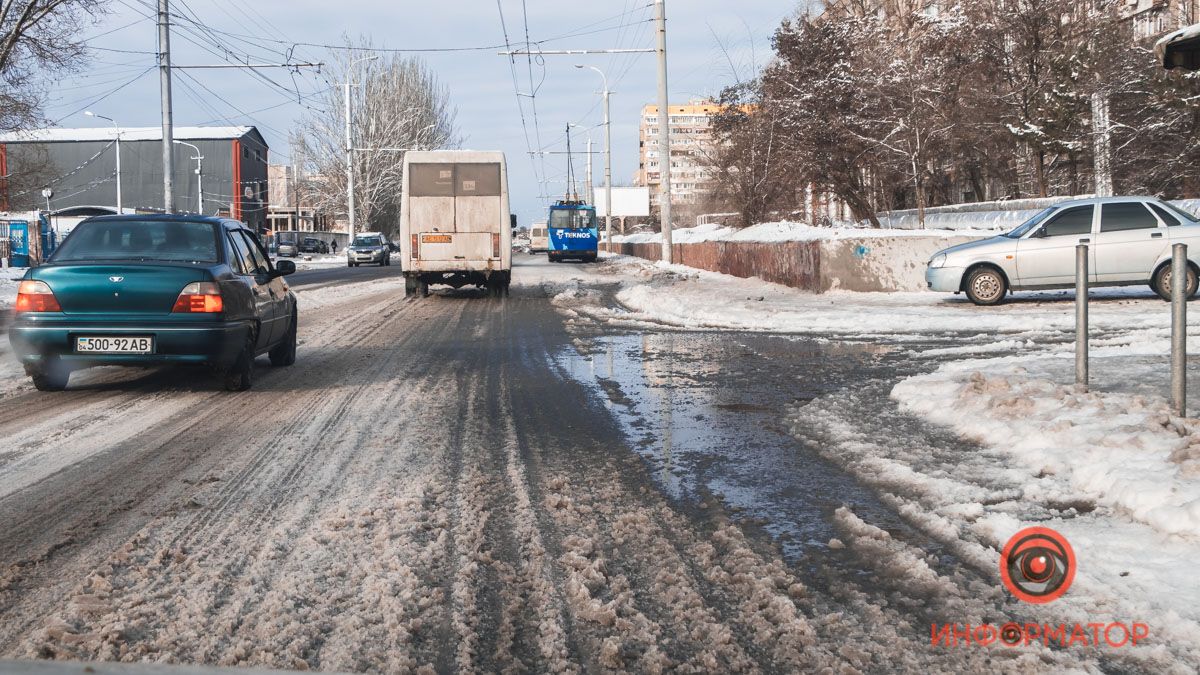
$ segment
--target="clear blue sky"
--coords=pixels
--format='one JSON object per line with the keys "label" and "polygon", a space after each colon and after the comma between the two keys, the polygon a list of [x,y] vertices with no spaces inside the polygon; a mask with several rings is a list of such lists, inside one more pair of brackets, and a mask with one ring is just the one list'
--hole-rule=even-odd
{"label": "clear blue sky", "polygon": [[[189,14],[218,30],[285,41],[339,44],[344,33],[370,36],[378,46],[397,48],[478,47],[504,43],[499,10],[494,0],[447,0],[440,2],[401,0],[257,0],[251,4],[240,0],[173,0],[173,11]],[[652,53],[636,56],[546,57],[544,65],[532,64],[538,123],[535,129],[529,99],[524,100],[530,144],[550,150],[564,150],[564,127],[569,121],[588,126],[600,124],[599,77],[592,71],[573,68],[578,61],[607,70],[612,90],[614,184],[628,184],[637,166],[638,115],[642,106],[656,101],[656,64]],[[799,0],[667,0],[671,103],[712,95],[770,57],[769,37],[782,19],[797,12]],[[158,80],[153,70],[156,30],[151,15],[155,0],[112,0],[113,12],[91,31],[93,45],[117,51],[95,50],[92,65],[77,77],[54,84],[47,116],[61,126],[94,126],[100,121],[81,115],[84,107],[114,118],[123,126],[159,125]],[[530,161],[509,62],[491,50],[423,54],[450,91],[467,149],[501,149],[508,155],[513,206],[523,225],[543,215],[538,182],[543,166]],[[176,124],[255,124],[269,141],[274,162],[289,162],[286,132],[304,112],[295,99],[242,71],[219,70],[175,75]],[[530,40],[560,38],[544,44],[547,49],[653,47],[652,0],[525,0]],[[203,42],[177,29],[172,42],[174,63],[213,63],[221,59],[190,41]],[[500,0],[510,40],[524,43],[526,22],[521,0]],[[544,159],[550,194],[562,193],[566,158],[555,154]],[[229,37],[230,51],[270,59],[269,48],[285,51],[288,46],[264,42],[259,49]],[[523,60],[517,62],[518,90],[530,92],[530,65]],[[326,60],[329,56],[320,48],[301,47],[294,53],[297,60]],[[310,92],[327,85],[319,76],[298,77],[300,91]],[[293,88],[293,78],[284,70],[269,73],[285,89]],[[595,156],[596,182],[602,181],[602,155]],[[591,132],[599,151],[604,132],[599,127]],[[586,136],[579,130],[573,142],[581,150]],[[101,101],[94,100],[128,82],[124,88]],[[581,156],[575,165],[582,175],[584,164]],[[204,91],[207,86],[224,101]]]}

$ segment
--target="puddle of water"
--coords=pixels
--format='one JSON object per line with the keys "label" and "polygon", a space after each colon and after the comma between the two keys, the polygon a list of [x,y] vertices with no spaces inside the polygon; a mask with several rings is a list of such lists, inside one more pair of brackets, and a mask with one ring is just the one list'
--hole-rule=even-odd
{"label": "puddle of water", "polygon": [[828,541],[837,535],[830,521],[834,509],[849,504],[858,515],[885,529],[903,527],[897,516],[880,503],[874,493],[789,434],[784,417],[792,405],[853,384],[863,378],[879,378],[895,370],[883,363],[883,353],[874,346],[741,333],[650,333],[596,336],[586,356],[569,347],[556,356],[566,374],[597,391],[618,420],[638,453],[650,464],[655,482],[672,500],[699,505],[715,497],[739,516],[757,524],[778,541],[786,557],[794,562],[805,556],[828,551]]}

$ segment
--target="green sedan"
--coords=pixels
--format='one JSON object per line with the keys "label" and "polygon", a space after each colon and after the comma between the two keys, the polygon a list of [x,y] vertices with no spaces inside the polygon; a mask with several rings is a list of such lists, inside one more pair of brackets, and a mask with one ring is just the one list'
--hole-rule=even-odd
{"label": "green sedan", "polygon": [[208,217],[174,215],[121,215],[91,218],[79,224],[44,265],[28,271],[19,286],[10,333],[12,348],[39,391],[57,391],[66,388],[72,371],[99,365],[143,366],[185,364],[205,366],[216,372],[227,390],[240,391],[252,387],[255,358],[266,353],[274,366],[290,366],[296,361],[297,301],[282,277],[296,271],[292,261],[271,262],[256,236],[240,222]]}

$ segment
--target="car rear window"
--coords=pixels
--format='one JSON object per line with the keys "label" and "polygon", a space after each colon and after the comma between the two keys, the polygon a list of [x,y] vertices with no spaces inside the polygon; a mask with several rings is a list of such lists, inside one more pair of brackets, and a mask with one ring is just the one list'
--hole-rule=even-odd
{"label": "car rear window", "polygon": [[1158,227],[1158,222],[1150,211],[1140,202],[1123,202],[1119,203],[1106,203],[1102,205],[1101,218],[1101,232],[1107,232],[1140,229],[1149,229]]}
{"label": "car rear window", "polygon": [[218,259],[215,225],[203,222],[183,221],[139,220],[118,220],[86,221],[77,226],[50,258],[52,262],[95,260],[146,260],[215,263]]}

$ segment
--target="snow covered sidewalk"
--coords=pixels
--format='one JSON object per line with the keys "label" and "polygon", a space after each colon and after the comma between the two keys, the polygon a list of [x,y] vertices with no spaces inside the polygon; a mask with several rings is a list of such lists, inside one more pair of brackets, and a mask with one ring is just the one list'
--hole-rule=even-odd
{"label": "snow covered sidewalk", "polygon": [[[883,337],[902,340],[944,336],[954,338],[948,349],[962,348],[964,352],[1010,351],[1061,342],[1074,330],[1073,293],[1059,291],[1018,294],[1013,301],[996,307],[976,307],[962,296],[929,292],[869,293],[838,291],[816,294],[752,278],[748,279],[623,256],[611,256],[597,273],[614,280],[616,306],[604,304],[583,280],[568,288],[559,305],[597,319],[618,323],[651,324],[689,330],[743,330],[843,337],[858,339]],[[1145,287],[1099,289],[1092,294],[1092,328],[1096,348],[1149,353],[1159,349],[1158,341],[1169,337],[1170,307]],[[1193,312],[1189,324],[1200,330],[1200,314]],[[591,293],[591,302],[574,298]]]}

